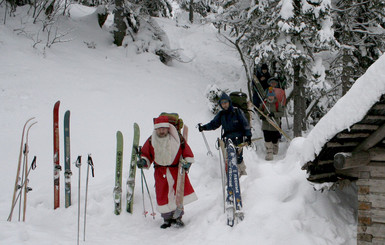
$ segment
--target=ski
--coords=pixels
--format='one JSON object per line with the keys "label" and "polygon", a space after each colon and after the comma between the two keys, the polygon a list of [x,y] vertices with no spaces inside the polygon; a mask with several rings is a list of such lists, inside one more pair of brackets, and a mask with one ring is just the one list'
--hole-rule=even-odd
{"label": "ski", "polygon": [[140,129],[137,123],[134,123],[134,134],[132,150],[131,159],[130,163],[129,174],[126,184],[127,189],[126,200],[127,202],[126,211],[130,213],[133,213],[133,206],[134,192],[135,186],[136,168],[137,160],[139,153],[139,145],[140,133]]}
{"label": "ski", "polygon": [[227,161],[225,145],[224,141],[222,139],[218,138],[217,140],[219,155],[219,162],[221,175],[222,189],[222,198],[224,210],[224,214],[226,211],[226,201],[225,203],[226,197],[226,183],[227,179],[226,175],[227,169]]}
{"label": "ski", "polygon": [[64,150],[65,170],[64,174],[65,180],[65,208],[67,208],[72,205],[71,204],[71,176],[72,174],[70,164],[70,158],[71,160],[70,153],[70,112],[68,109],[65,113],[64,118]]}
{"label": "ski", "polygon": [[244,216],[242,210],[242,203],[238,171],[237,162],[236,149],[231,140],[227,140],[227,159],[228,157],[227,166],[227,191],[226,204],[227,220],[227,224],[232,227],[234,223],[240,221],[238,220],[243,220]]}
{"label": "ski", "polygon": [[116,161],[115,182],[115,186],[113,191],[114,197],[114,213],[118,216],[121,212],[121,206],[122,186],[122,170],[123,164],[122,166],[123,158],[123,136],[121,132],[117,130],[116,136],[117,140],[116,157]]}
{"label": "ski", "polygon": [[[176,189],[176,209],[173,215],[173,218],[176,219],[180,217],[182,215],[184,208],[183,204],[184,194],[185,178],[186,170],[182,167],[185,162],[186,164],[186,161],[181,157],[178,168],[178,173]],[[188,126],[184,125],[182,134],[187,143],[188,135]]]}
{"label": "ski", "polygon": [[54,171],[54,209],[56,209],[60,207],[60,174],[61,168],[60,164],[59,151],[59,111],[60,101],[57,101],[54,106],[53,113],[53,149]]}
{"label": "ski", "polygon": [[[38,122],[33,122],[28,128],[26,136],[26,140],[24,150],[24,171],[25,169],[24,176],[24,183],[25,181],[24,189],[24,193],[23,212],[23,222],[25,222],[26,213],[27,197],[27,193],[33,189],[28,186],[29,181],[28,176],[29,173],[28,168],[28,162],[29,144],[29,132],[32,126],[36,124]],[[35,157],[33,162],[31,166],[33,166],[34,162],[36,161],[36,157]],[[22,192],[22,191],[23,190],[19,191]]]}
{"label": "ski", "polygon": [[15,201],[18,190],[20,186],[19,184],[20,178],[20,170],[22,158],[24,142],[24,136],[26,127],[29,122],[35,118],[33,117],[32,117],[25,122],[22,132],[21,143],[20,147],[19,158],[17,168],[15,183],[14,188],[12,201],[10,215],[9,213],[8,221],[11,221],[12,219],[13,212],[15,205]]}

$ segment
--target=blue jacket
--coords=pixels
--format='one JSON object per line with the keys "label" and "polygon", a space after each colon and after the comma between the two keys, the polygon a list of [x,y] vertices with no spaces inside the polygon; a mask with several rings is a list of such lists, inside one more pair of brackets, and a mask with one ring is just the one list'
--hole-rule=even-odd
{"label": "blue jacket", "polygon": [[[250,126],[242,110],[236,107],[233,107],[230,97],[225,93],[223,93],[218,103],[222,100],[228,100],[230,104],[228,110],[224,110],[221,106],[222,110],[207,124],[203,125],[204,130],[214,130],[222,126],[222,133],[221,138],[230,138],[234,142],[243,142],[243,137],[252,135],[251,131]],[[235,139],[238,138],[238,140]]]}

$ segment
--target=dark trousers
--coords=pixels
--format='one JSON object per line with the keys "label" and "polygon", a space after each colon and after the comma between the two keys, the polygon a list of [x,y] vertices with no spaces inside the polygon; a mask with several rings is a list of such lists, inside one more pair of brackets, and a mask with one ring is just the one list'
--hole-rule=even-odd
{"label": "dark trousers", "polygon": [[281,137],[280,132],[276,131],[269,131],[265,130],[263,131],[265,142],[272,142],[274,144],[278,143],[278,141],[280,138]]}

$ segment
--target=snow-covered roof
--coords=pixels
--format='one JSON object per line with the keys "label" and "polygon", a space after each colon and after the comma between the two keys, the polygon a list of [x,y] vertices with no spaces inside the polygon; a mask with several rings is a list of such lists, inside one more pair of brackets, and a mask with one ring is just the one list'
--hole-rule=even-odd
{"label": "snow-covered roof", "polygon": [[355,123],[361,121],[368,111],[381,97],[385,92],[385,55],[382,55],[366,72],[366,73],[357,80],[345,96],[342,97],[335,105],[318,123],[312,130],[303,142],[303,150],[301,160],[302,163],[306,163],[315,159],[316,155],[318,155],[324,145],[338,133],[346,129],[348,129]]}

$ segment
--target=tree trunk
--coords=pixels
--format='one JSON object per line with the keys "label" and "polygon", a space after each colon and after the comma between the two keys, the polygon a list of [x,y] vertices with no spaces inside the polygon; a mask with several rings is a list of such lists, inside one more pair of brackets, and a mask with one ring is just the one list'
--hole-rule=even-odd
{"label": "tree trunk", "polygon": [[294,68],[294,87],[293,91],[294,109],[294,117],[293,121],[294,121],[293,129],[294,137],[298,137],[302,136],[302,131],[306,126],[305,122],[304,124],[306,106],[305,102],[304,89],[304,81],[300,71],[301,67],[298,63]]}
{"label": "tree trunk", "polygon": [[189,20],[192,24],[194,20],[193,16],[194,12],[193,9],[194,11],[193,6],[193,2],[195,1],[191,0],[190,0],[189,9]]}
{"label": "tree trunk", "polygon": [[115,27],[114,34],[114,44],[116,44],[118,46],[122,46],[123,41],[126,34],[127,25],[126,24],[124,20],[125,16],[124,15],[124,0],[115,0],[115,4],[114,17],[114,23]]}

